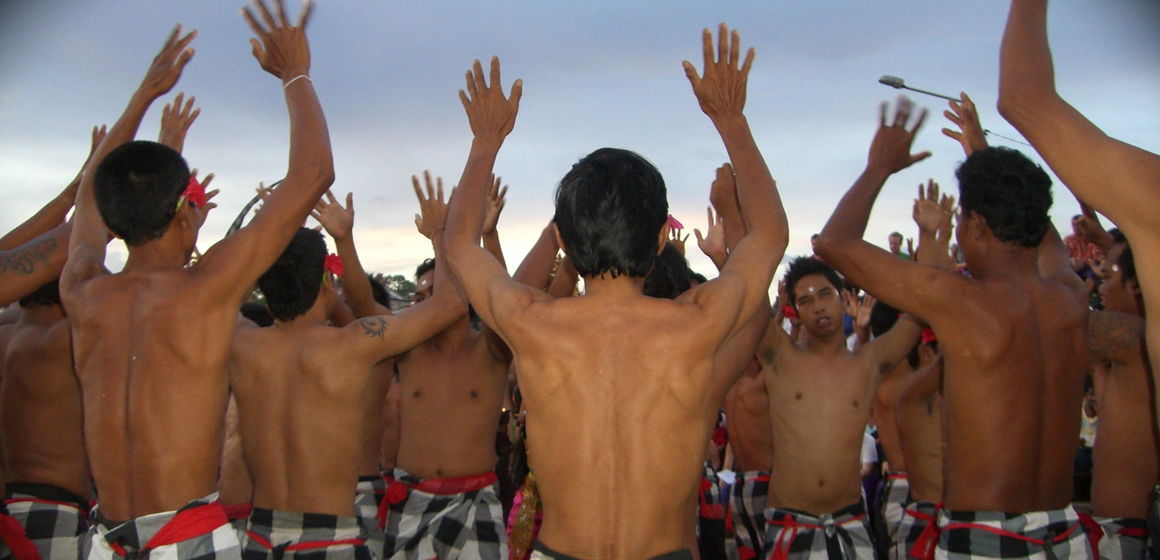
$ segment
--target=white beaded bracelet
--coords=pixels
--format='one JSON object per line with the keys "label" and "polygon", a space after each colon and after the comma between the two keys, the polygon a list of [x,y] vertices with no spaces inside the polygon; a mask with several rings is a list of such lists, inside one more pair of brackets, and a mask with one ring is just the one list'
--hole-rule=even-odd
{"label": "white beaded bracelet", "polygon": [[309,75],[302,74],[297,76],[296,76],[289,80],[283,85],[284,89],[287,88],[296,81],[304,78],[312,83],[312,80]]}

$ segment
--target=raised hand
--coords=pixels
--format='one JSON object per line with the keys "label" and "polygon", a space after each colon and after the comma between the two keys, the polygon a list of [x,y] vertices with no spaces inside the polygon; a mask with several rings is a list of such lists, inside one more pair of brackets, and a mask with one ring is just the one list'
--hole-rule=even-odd
{"label": "raised hand", "polygon": [[670,229],[668,243],[674,246],[682,255],[686,255],[686,242],[689,236],[686,232],[682,237],[683,230],[679,229]]}
{"label": "raised hand", "polygon": [[107,135],[107,126],[103,124],[99,126],[94,126],[91,133],[91,146],[89,156],[89,160]]}
{"label": "raised hand", "polygon": [[712,260],[719,270],[723,265],[727,257],[727,249],[725,239],[725,229],[723,221],[716,216],[712,207],[707,207],[707,214],[708,224],[707,233],[703,235],[701,231],[695,227],[694,232],[699,249]]}
{"label": "raised hand", "polygon": [[150,101],[157,99],[172,89],[180,77],[185,66],[194,55],[194,50],[187,47],[196,35],[197,31],[192,31],[184,36],[180,36],[181,26],[177,25],[171,33],[161,51],[156,55],[137,91]]}
{"label": "raised hand", "polygon": [[948,101],[950,110],[944,112],[945,117],[957,126],[959,130],[948,128],[941,129],[943,134],[959,142],[968,156],[975,151],[985,149],[988,145],[973,101],[963,92],[961,96],[961,101]]}
{"label": "raised hand", "polygon": [[[215,176],[213,173],[209,173],[204,179],[199,182],[204,193],[205,205],[189,204],[197,214],[197,219],[196,224],[199,229],[204,224],[210,211],[218,206],[216,203],[210,201],[220,193],[219,189],[207,190],[207,188],[213,180]],[[195,169],[191,171],[191,178],[195,181],[197,181],[198,170]]]}
{"label": "raised hand", "polygon": [[162,113],[161,126],[158,142],[167,146],[180,153],[183,151],[183,146],[187,132],[200,113],[200,108],[194,109],[195,97],[191,96],[184,101],[184,93],[179,93],[171,104],[165,106]]}
{"label": "raised hand", "polygon": [[253,55],[264,70],[282,80],[286,86],[289,81],[303,76],[309,79],[311,56],[305,32],[314,4],[309,0],[304,3],[295,25],[291,26],[287,18],[282,0],[274,0],[275,13],[271,14],[266,5],[266,0],[253,0],[253,7],[260,15],[264,25],[258,21],[250,7],[244,7],[242,11],[243,17],[257,37],[250,39]]}
{"label": "raised hand", "polygon": [[704,29],[702,38],[704,71],[703,75],[699,76],[693,64],[688,61],[682,63],[686,74],[691,83],[695,95],[702,110],[712,119],[723,116],[742,114],[746,100],[748,74],[755,55],[753,47],[748,50],[743,64],[739,65],[741,47],[739,33],[734,29],[731,33],[725,23],[721,23],[718,29],[718,41],[716,57],[714,53],[712,35],[709,29]]}
{"label": "raised hand", "polygon": [[492,185],[488,192],[486,202],[485,215],[482,227],[482,234],[487,235],[495,232],[497,228],[499,218],[506,204],[506,194],[508,190],[508,186],[504,185],[501,190],[502,178],[498,177],[492,174]]}
{"label": "raised hand", "polygon": [[854,325],[857,330],[868,330],[869,328],[873,308],[877,301],[876,298],[868,293],[865,293],[862,300],[857,303],[857,310],[854,319]]}
{"label": "raised hand", "polygon": [[418,231],[427,238],[433,240],[435,235],[445,227],[448,210],[448,204],[444,200],[443,182],[441,177],[437,177],[433,183],[430,171],[424,171],[425,192],[421,187],[417,176],[412,176],[413,188],[420,204],[420,213],[415,215],[415,224]]}
{"label": "raised hand", "polygon": [[711,185],[710,197],[710,201],[714,208],[719,210],[731,208],[737,206],[736,181],[733,169],[730,163],[726,163],[717,168],[715,177]]}
{"label": "raised hand", "polygon": [[[921,183],[918,188],[918,197],[914,201],[912,216],[921,233],[934,235],[940,228],[946,219],[945,208],[939,201],[939,185],[931,178],[924,189]],[[948,197],[944,196],[944,201]]]}
{"label": "raised hand", "polygon": [[354,217],[353,200],[353,193],[348,192],[346,199],[346,208],[342,206],[329,189],[325,194],[323,199],[319,200],[311,214],[334,240],[342,240],[348,238],[352,233]]}
{"label": "raised hand", "polygon": [[880,107],[880,119],[879,128],[871,144],[867,167],[893,174],[931,156],[931,152],[927,151],[911,155],[911,148],[916,134],[925,120],[927,112],[924,108],[914,120],[914,125],[910,125],[913,103],[905,97],[899,97],[891,124],[887,124],[888,103],[882,103]]}
{"label": "raised hand", "polygon": [[487,137],[502,140],[513,130],[522,92],[522,79],[517,79],[513,84],[510,95],[505,97],[500,81],[500,64],[498,58],[492,57],[490,65],[490,86],[485,78],[479,60],[474,61],[472,70],[466,73],[466,90],[459,90],[459,96],[467,115],[471,129],[475,137]]}

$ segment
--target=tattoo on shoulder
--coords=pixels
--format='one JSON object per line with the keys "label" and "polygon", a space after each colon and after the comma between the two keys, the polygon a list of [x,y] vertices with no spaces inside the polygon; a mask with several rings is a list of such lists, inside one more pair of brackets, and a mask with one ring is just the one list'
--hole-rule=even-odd
{"label": "tattoo on shoulder", "polygon": [[11,272],[17,275],[29,275],[36,271],[39,267],[48,263],[50,254],[57,246],[57,241],[53,239],[45,239],[31,245],[9,251],[0,256],[0,273],[6,273]]}
{"label": "tattoo on shoulder", "polygon": [[1089,317],[1089,348],[1092,353],[1099,357],[1105,358],[1119,350],[1135,345],[1140,344],[1144,336],[1144,319],[1138,316],[1122,313],[1103,311],[1105,312],[1090,312]]}
{"label": "tattoo on shoulder", "polygon": [[388,323],[383,317],[366,317],[358,320],[363,330],[363,334],[367,336],[373,336],[383,340],[388,324]]}

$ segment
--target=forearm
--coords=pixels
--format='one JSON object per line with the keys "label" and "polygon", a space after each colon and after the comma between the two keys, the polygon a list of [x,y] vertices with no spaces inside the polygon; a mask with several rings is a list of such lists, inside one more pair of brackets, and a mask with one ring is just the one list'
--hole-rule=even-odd
{"label": "forearm", "polygon": [[788,242],[788,226],[783,206],[777,191],[775,182],[757,146],[745,117],[739,113],[714,119],[714,124],[719,132],[728,152],[736,178],[737,201],[746,235],[758,235],[767,237],[774,244],[780,244],[783,249]]}
{"label": "forearm", "polygon": [[477,137],[473,139],[466,164],[450,206],[445,234],[447,249],[452,251],[452,261],[457,260],[453,257],[455,252],[469,247],[478,247],[483,223],[483,206],[485,202],[486,191],[490,183],[491,172],[502,140],[498,138],[485,138]]}
{"label": "forearm", "polygon": [[60,275],[68,253],[68,241],[72,225],[67,223],[60,225],[55,229],[16,248],[0,251],[0,306],[9,304],[25,296]]}
{"label": "forearm", "polygon": [[578,272],[572,264],[569,258],[564,257],[561,261],[548,291],[549,295],[555,298],[570,297],[574,295],[579,276]]}
{"label": "forearm", "polygon": [[492,231],[487,233],[482,234],[482,243],[484,248],[495,257],[502,267],[507,268],[505,260],[497,231]]}
{"label": "forearm", "polygon": [[343,261],[342,287],[346,303],[355,317],[364,317],[379,314],[369,280],[361,263],[351,234],[340,239],[334,238],[337,252]]}
{"label": "forearm", "polygon": [[536,242],[520,264],[513,276],[514,280],[528,286],[542,290],[547,289],[552,276],[552,270],[558,250],[553,226],[549,224],[542,232]]}
{"label": "forearm", "polygon": [[889,172],[868,166],[841,200],[820,234],[819,247],[826,246],[826,242],[856,240],[862,239],[873,206],[886,180],[890,176]]}
{"label": "forearm", "polygon": [[999,110],[1005,118],[1022,131],[1022,127],[1035,121],[1029,114],[1043,104],[1059,98],[1055,88],[1053,64],[1049,47],[1046,26],[1047,0],[1012,0],[1006,28],[1002,40],[1000,60]]}
{"label": "forearm", "polygon": [[78,175],[66,190],[59,194],[27,220],[0,238],[0,250],[5,250],[17,247],[49,231],[63,222],[74,201],[81,177]]}
{"label": "forearm", "polygon": [[939,254],[938,246],[939,244],[936,239],[936,233],[933,231],[928,231],[920,230],[919,237],[919,243],[916,250],[916,254],[915,261],[926,264],[939,265],[943,264]]}
{"label": "forearm", "polygon": [[334,181],[334,167],[328,130],[324,114],[311,80],[306,78],[300,78],[284,87],[290,122],[290,138],[289,161],[284,187],[290,184],[298,185],[314,194],[308,202],[311,207]]}

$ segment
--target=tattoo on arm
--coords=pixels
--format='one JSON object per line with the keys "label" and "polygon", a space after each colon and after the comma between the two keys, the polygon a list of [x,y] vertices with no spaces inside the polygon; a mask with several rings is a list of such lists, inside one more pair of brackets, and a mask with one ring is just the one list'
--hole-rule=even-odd
{"label": "tattoo on arm", "polygon": [[1119,352],[1134,345],[1138,345],[1143,341],[1144,333],[1144,319],[1138,316],[1124,313],[1091,311],[1089,315],[1089,343],[1091,353],[1097,357],[1107,359],[1114,359]]}
{"label": "tattoo on arm", "polygon": [[363,330],[363,334],[367,336],[373,336],[382,340],[387,329],[388,323],[383,317],[365,317],[358,320],[359,323]]}
{"label": "tattoo on arm", "polygon": [[22,276],[31,274],[37,270],[39,266],[49,263],[49,255],[57,246],[57,241],[53,239],[44,239],[29,246],[6,251],[0,254],[0,274],[6,274],[10,272]]}

